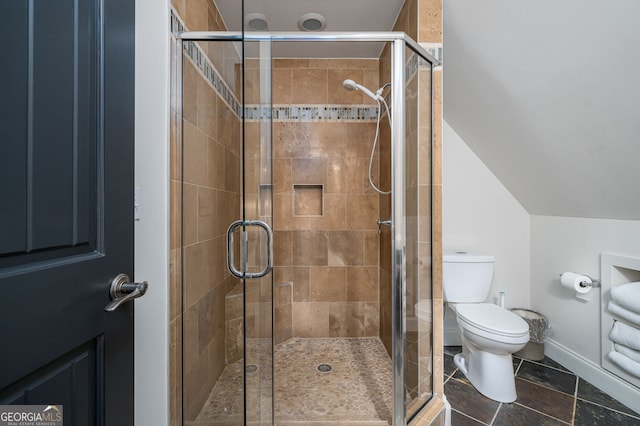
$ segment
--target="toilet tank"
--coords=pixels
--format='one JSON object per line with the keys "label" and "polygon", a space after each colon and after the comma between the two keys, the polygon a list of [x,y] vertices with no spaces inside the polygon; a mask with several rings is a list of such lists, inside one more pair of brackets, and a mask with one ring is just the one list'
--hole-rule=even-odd
{"label": "toilet tank", "polygon": [[488,255],[475,255],[463,253],[456,253],[443,255],[443,297],[445,301],[453,303],[480,303],[485,301],[490,288],[494,267],[495,257]]}

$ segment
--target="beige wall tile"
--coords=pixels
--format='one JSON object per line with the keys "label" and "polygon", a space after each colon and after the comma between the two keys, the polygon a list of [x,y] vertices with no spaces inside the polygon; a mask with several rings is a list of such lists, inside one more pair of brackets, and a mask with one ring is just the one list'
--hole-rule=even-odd
{"label": "beige wall tile", "polygon": [[273,194],[273,213],[276,220],[275,222],[276,230],[308,230],[310,227],[309,217],[295,217],[293,214],[293,201],[291,192],[286,193],[279,193]]}
{"label": "beige wall tile", "polygon": [[349,155],[351,149],[348,143],[345,143],[347,124],[336,122],[313,122],[304,124],[301,132],[308,147],[308,156],[316,158],[343,158]]}
{"label": "beige wall tile", "polygon": [[[243,322],[242,318],[226,321],[225,344],[226,358],[226,362],[229,363],[242,358],[244,346]],[[248,329],[246,333],[250,333]]]}
{"label": "beige wall tile", "polygon": [[225,298],[225,321],[241,318],[243,314],[244,297],[241,293],[240,294],[228,295]]}
{"label": "beige wall tile", "polygon": [[327,185],[327,160],[323,158],[297,158],[292,160],[291,178],[294,185],[300,184]]}
{"label": "beige wall tile", "polygon": [[360,337],[364,336],[365,324],[365,311],[363,303],[349,303],[339,302],[337,303],[330,303],[329,320],[329,336],[334,337]]}
{"label": "beige wall tile", "polygon": [[217,97],[210,85],[202,78],[198,78],[196,87],[197,93],[197,125],[200,130],[208,136],[212,137],[216,137],[216,130],[217,114],[216,110],[217,103],[216,99]]}
{"label": "beige wall tile", "polygon": [[347,267],[347,301],[354,302],[374,302],[379,300],[378,271],[378,267]]}
{"label": "beige wall tile", "polygon": [[197,229],[198,237],[198,241],[203,241],[215,237],[216,226],[215,222],[218,215],[217,215],[215,202],[216,198],[216,194],[215,190],[202,187],[197,188],[197,204],[198,224]]}
{"label": "beige wall tile", "polygon": [[181,297],[182,297],[181,291],[182,285],[181,278],[182,280],[182,266],[181,262],[180,249],[170,250],[170,301],[169,299],[170,307],[170,321],[174,321],[181,314],[180,310],[182,305]]}
{"label": "beige wall tile", "polygon": [[324,266],[328,265],[328,236],[326,232],[320,231],[296,231],[292,233],[293,251],[293,264],[303,266]]}
{"label": "beige wall tile", "polygon": [[210,288],[210,266],[209,261],[210,255],[208,242],[200,243],[184,248],[183,252],[185,272],[184,283],[184,297],[185,304],[188,308],[198,301]]}
{"label": "beige wall tile", "polygon": [[272,74],[272,100],[273,104],[290,104],[292,101],[292,89],[291,85],[292,77],[291,69],[283,68],[274,68]]}
{"label": "beige wall tile", "polygon": [[[348,151],[345,156],[351,158],[364,158],[369,159],[375,135],[376,127],[375,123],[368,122],[366,123],[351,122],[345,124],[346,138],[346,144],[348,148]],[[388,121],[381,122],[380,129],[388,128]],[[383,139],[379,139],[378,143],[382,144]]]}
{"label": "beige wall tile", "polygon": [[327,233],[329,237],[328,254],[328,259],[329,265],[337,265],[341,266],[356,265],[364,265],[364,233],[355,231],[335,231]]}
{"label": "beige wall tile", "polygon": [[292,69],[292,87],[299,88],[303,88],[306,90],[292,90],[292,102],[295,104],[326,104],[328,99],[327,92],[327,69],[315,69],[309,68],[307,69]]}
{"label": "beige wall tile", "polygon": [[171,109],[170,116],[170,179],[177,181],[181,179],[182,167],[182,155],[181,146],[178,145],[177,113]]}
{"label": "beige wall tile", "polygon": [[225,150],[225,165],[224,169],[225,173],[225,184],[224,186],[226,191],[238,193],[240,191],[241,169],[240,157],[229,150]]}
{"label": "beige wall tile", "polygon": [[225,148],[213,139],[209,138],[208,143],[208,186],[215,189],[224,190],[225,168]]}
{"label": "beige wall tile", "polygon": [[241,125],[240,121],[221,98],[217,97],[217,105],[216,110],[217,116],[216,131],[217,135],[216,140],[232,152],[238,155],[240,154],[240,130]]}
{"label": "beige wall tile", "polygon": [[290,192],[292,189],[292,159],[273,159],[273,184],[274,192],[279,193],[286,192]]}
{"label": "beige wall tile", "polygon": [[285,158],[307,158],[311,155],[310,146],[310,138],[312,135],[310,129],[312,123],[280,122],[275,122],[273,126],[273,142],[274,158],[278,159]]}
{"label": "beige wall tile", "polygon": [[208,361],[210,366],[212,379],[215,383],[224,369],[226,364],[225,359],[225,330],[223,326],[222,328],[218,329],[210,343],[208,351],[209,357]]}
{"label": "beige wall tile", "polygon": [[183,17],[186,26],[192,31],[208,31],[208,6],[206,0],[185,0],[185,13]]}
{"label": "beige wall tile", "polygon": [[365,319],[364,326],[364,336],[370,337],[373,336],[379,336],[379,329],[380,317],[379,306],[377,302],[375,303],[365,303],[364,306]]}
{"label": "beige wall tile", "polygon": [[309,225],[311,229],[320,230],[337,230],[346,228],[346,210],[347,194],[332,194],[324,193],[324,213],[322,217],[309,217]]}
{"label": "beige wall tile", "polygon": [[223,191],[216,191],[216,206],[223,206],[216,213],[220,216],[216,222],[217,230],[215,235],[226,235],[227,230],[231,223],[240,218],[240,195]]}
{"label": "beige wall tile", "polygon": [[200,185],[206,185],[208,180],[207,159],[208,140],[206,135],[189,122],[185,120],[183,122],[183,132],[184,136],[183,141],[184,168],[183,173],[185,182]]}
{"label": "beige wall tile", "polygon": [[293,292],[293,302],[306,302],[311,300],[310,291],[310,267],[297,267],[275,267],[275,280],[276,284],[287,282],[292,282],[293,286],[292,290]]}
{"label": "beige wall tile", "polygon": [[294,302],[292,306],[293,334],[300,337],[325,337],[329,335],[329,303]]}
{"label": "beige wall tile", "polygon": [[293,334],[292,325],[292,305],[288,304],[280,307],[276,307],[274,310],[274,330],[275,344],[283,342],[291,338]]}
{"label": "beige wall tile", "polygon": [[273,62],[274,68],[309,68],[310,59],[304,58],[276,58]]}
{"label": "beige wall tile", "polygon": [[226,250],[226,236],[217,236],[217,237],[207,241],[209,258],[206,260],[210,263],[209,270],[210,276],[209,287],[220,286],[227,275],[226,258],[227,257]]}
{"label": "beige wall tile", "polygon": [[274,264],[278,266],[292,266],[292,235],[290,231],[274,231]]}
{"label": "beige wall tile", "polygon": [[418,9],[419,13],[418,26],[419,29],[417,41],[421,43],[442,43],[442,0],[418,0]]}
{"label": "beige wall tile", "polygon": [[[182,194],[183,198],[182,205],[183,206],[182,211],[183,220],[182,229],[182,242],[184,246],[188,246],[197,242],[198,202],[197,187],[193,185],[185,184],[182,187]],[[180,228],[180,224],[178,224],[178,233]],[[180,205],[178,199],[178,209]]]}
{"label": "beige wall tile", "polygon": [[338,301],[346,301],[346,268],[342,267],[310,267],[310,279],[311,301],[317,302]]}
{"label": "beige wall tile", "polygon": [[194,125],[197,125],[197,88],[198,80],[202,79],[200,75],[187,57],[183,55],[182,64],[183,62],[182,77],[183,81],[182,100],[182,109],[183,119]]}
{"label": "beige wall tile", "polygon": [[346,68],[347,59],[329,58],[310,58],[309,61],[309,68],[332,69]]}
{"label": "beige wall tile", "polygon": [[364,247],[365,251],[364,260],[364,264],[368,266],[378,266],[379,254],[379,239],[377,231],[363,231],[364,237]]}
{"label": "beige wall tile", "polygon": [[[356,194],[373,193],[368,180],[368,175],[369,157],[365,158],[332,158],[328,160],[327,192],[332,193],[352,193]],[[372,167],[372,172],[374,176],[374,182],[378,182],[377,175],[377,160],[374,160]]]}
{"label": "beige wall tile", "polygon": [[170,249],[175,249],[180,248],[182,231],[181,226],[181,206],[182,208],[181,199],[181,191],[182,185],[177,181],[172,180],[170,183]]}
{"label": "beige wall tile", "polygon": [[360,195],[352,194],[347,200],[347,227],[351,229],[365,229],[374,230],[378,228],[377,223],[378,217],[378,197],[375,195]]}
{"label": "beige wall tile", "polygon": [[197,304],[192,305],[186,309],[183,315],[183,333],[182,337],[183,353],[183,371],[187,372],[192,369],[196,362],[199,354],[197,345],[198,345],[197,337],[198,333],[197,308]]}
{"label": "beige wall tile", "polygon": [[328,104],[335,104],[347,105],[358,104],[362,104],[364,95],[358,90],[348,90],[344,88],[343,83],[344,80],[349,79],[354,80],[356,83],[363,84],[363,69],[344,69],[332,69],[328,70]]}

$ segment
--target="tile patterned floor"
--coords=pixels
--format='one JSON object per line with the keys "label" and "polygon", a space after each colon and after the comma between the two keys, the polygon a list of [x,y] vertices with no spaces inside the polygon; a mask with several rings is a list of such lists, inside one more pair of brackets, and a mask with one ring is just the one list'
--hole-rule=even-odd
{"label": "tile patterned floor", "polygon": [[[388,425],[391,419],[392,365],[389,357],[379,338],[344,338],[310,339],[294,338],[275,346],[275,412],[276,424],[281,426],[308,425],[337,426],[379,426]],[[191,425],[226,425],[242,423],[242,362],[238,361],[226,367],[213,389],[199,416]],[[248,399],[259,402],[260,395],[265,406],[271,404],[268,386],[261,386],[260,382],[268,384],[270,379],[256,355],[250,352],[247,356],[250,363],[258,365],[257,371],[247,374]],[[248,421],[255,419],[258,409],[258,404],[248,404]],[[323,373],[317,370],[318,364],[326,363],[332,366],[331,372]]]}
{"label": "tile patterned floor", "polygon": [[640,425],[640,415],[599,390],[588,382],[579,378],[559,364],[546,357],[541,361],[528,361],[513,356],[514,369],[516,376],[517,401],[510,404],[497,402],[487,398],[477,392],[455,365],[452,356],[462,351],[460,347],[445,347],[444,371],[445,393],[452,406],[452,426],[500,425],[511,426],[565,425],[588,426],[594,425],[601,426]]}

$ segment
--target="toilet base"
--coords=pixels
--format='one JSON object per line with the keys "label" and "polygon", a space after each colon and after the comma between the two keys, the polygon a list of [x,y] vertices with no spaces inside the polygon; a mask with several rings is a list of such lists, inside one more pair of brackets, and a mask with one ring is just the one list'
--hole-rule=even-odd
{"label": "toilet base", "polygon": [[511,403],[517,399],[514,374],[511,354],[505,355],[498,355],[491,353],[474,349],[455,355],[454,360],[455,365],[460,369],[475,388],[482,394],[489,398],[500,402]]}

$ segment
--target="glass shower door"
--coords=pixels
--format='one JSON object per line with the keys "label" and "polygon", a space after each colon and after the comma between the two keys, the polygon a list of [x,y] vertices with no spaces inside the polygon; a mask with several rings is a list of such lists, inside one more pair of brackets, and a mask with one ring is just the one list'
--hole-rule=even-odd
{"label": "glass shower door", "polygon": [[244,256],[245,262],[244,287],[245,331],[244,335],[245,349],[245,424],[273,425],[273,300],[273,236],[273,205],[272,198],[273,190],[271,111],[271,40],[245,40],[243,44],[243,79],[243,180],[242,197],[246,245]]}

